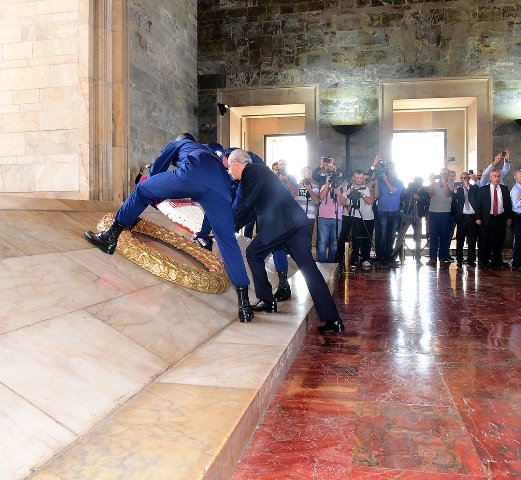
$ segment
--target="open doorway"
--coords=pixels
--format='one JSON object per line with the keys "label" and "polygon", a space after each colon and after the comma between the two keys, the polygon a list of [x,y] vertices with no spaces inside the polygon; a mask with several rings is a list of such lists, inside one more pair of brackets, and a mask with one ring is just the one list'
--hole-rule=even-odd
{"label": "open doorway", "polygon": [[267,167],[271,167],[272,163],[284,159],[286,162],[288,174],[300,180],[302,168],[308,165],[307,148],[307,144],[305,134],[293,135],[278,134],[276,135],[265,135],[264,139],[265,141],[265,159]]}
{"label": "open doorway", "polygon": [[424,186],[428,184],[429,175],[433,173],[437,174],[444,165],[446,156],[447,142],[447,134],[446,130],[423,130],[421,131],[396,131],[393,133],[392,146],[392,156],[398,176],[403,182],[405,186],[416,177],[422,177],[424,180]]}

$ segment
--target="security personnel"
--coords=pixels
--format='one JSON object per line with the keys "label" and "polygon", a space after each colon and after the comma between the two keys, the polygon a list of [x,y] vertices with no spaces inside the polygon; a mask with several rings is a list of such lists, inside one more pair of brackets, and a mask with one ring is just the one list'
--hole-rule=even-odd
{"label": "security personnel", "polygon": [[[199,203],[207,215],[217,242],[228,274],[237,291],[239,307],[239,317],[242,323],[252,321],[253,315],[248,296],[248,288],[249,282],[241,252],[236,239],[233,215],[231,205],[230,186],[231,180],[220,159],[207,147],[196,142],[191,134],[183,133],[165,147],[150,169],[149,177],[144,181],[139,183],[115,215],[115,221],[108,229],[96,234],[90,231],[85,233],[85,238],[106,253],[110,254],[114,253],[118,238],[123,229],[131,227],[148,205],[168,199],[189,198]],[[176,165],[177,170],[167,172],[170,164]]]}
{"label": "security personnel", "polygon": [[264,262],[266,257],[274,250],[282,248],[288,251],[303,274],[319,317],[324,325],[318,328],[322,332],[334,331],[339,332],[344,331],[344,326],[326,283],[312,256],[308,235],[308,218],[304,211],[294,199],[289,191],[274,173],[264,166],[252,164],[251,159],[247,152],[237,149],[228,157],[229,171],[233,179],[241,180],[243,196],[235,212],[235,222],[237,227],[244,225],[252,209],[256,212],[259,232],[246,249],[246,255],[253,278],[255,289],[259,302],[251,308],[255,311],[276,312],[277,307],[267,275]]}

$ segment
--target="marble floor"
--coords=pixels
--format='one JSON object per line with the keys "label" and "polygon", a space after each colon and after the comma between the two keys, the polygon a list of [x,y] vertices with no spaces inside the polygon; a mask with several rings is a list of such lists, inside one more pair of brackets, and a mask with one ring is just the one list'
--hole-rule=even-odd
{"label": "marble floor", "polygon": [[417,267],[408,261],[402,269],[358,272],[340,280],[335,297],[347,327],[342,334],[319,335],[311,328],[289,372],[236,468],[232,480],[347,479],[504,480],[521,478],[521,273],[504,270],[457,269],[455,264],[447,268]]}
{"label": "marble floor", "polygon": [[[106,256],[83,239],[83,231],[94,228],[104,213],[116,211],[118,205],[109,203],[0,197],[0,480],[160,480],[228,479],[243,449],[295,357],[313,318],[312,304],[302,278],[290,262],[293,300],[282,305],[276,315],[258,314],[250,325],[238,323],[235,290],[217,296],[188,290],[152,275],[119,255]],[[142,216],[186,235],[185,231],[151,208]],[[320,266],[332,289],[335,278],[335,266]],[[268,277],[277,285],[272,259],[267,262]],[[239,244],[243,250],[249,241],[239,236]]]}

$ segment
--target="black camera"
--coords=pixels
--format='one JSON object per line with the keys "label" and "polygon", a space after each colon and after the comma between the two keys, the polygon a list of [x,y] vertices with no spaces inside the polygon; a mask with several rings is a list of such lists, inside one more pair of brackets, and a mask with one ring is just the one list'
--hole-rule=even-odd
{"label": "black camera", "polygon": [[305,197],[309,197],[309,192],[304,188],[300,188],[298,191],[298,196]]}
{"label": "black camera", "polygon": [[309,178],[305,178],[302,180],[302,184],[305,185],[311,185],[311,180]]}
{"label": "black camera", "polygon": [[375,168],[375,175],[379,178],[381,178],[383,174],[388,175],[389,173],[389,167],[387,164],[380,162]]}
{"label": "black camera", "polygon": [[333,189],[337,187],[342,183],[343,179],[343,172],[337,169],[335,169],[330,171],[329,172],[330,183]]}
{"label": "black camera", "polygon": [[352,188],[348,194],[347,193],[347,198],[351,200],[353,202],[359,201],[363,196],[363,194],[357,189]]}

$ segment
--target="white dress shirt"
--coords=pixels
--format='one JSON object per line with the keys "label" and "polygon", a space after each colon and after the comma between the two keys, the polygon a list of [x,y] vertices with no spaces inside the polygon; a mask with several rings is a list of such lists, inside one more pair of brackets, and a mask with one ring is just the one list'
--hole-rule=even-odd
{"label": "white dress shirt", "polygon": [[[500,185],[497,185],[498,210],[496,214],[500,214],[504,213],[503,202],[502,191]],[[490,210],[490,214],[493,214],[494,191],[494,186],[495,185],[491,184],[490,184],[491,206]]]}

